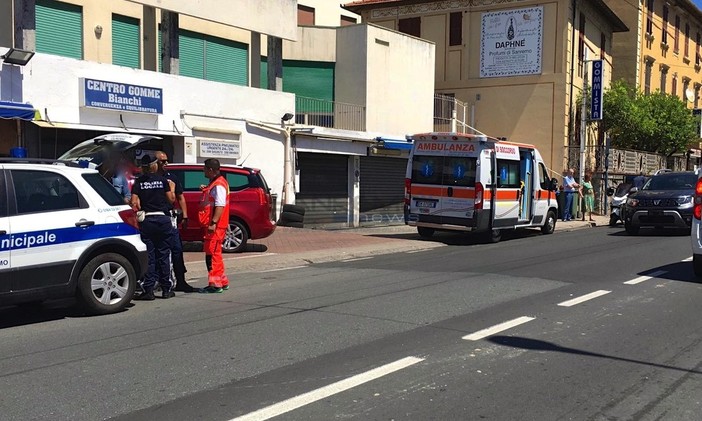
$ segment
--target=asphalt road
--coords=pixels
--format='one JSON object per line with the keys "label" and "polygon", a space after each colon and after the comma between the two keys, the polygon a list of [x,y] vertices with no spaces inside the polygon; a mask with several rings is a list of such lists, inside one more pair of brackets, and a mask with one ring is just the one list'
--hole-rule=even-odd
{"label": "asphalt road", "polygon": [[0,420],[99,420],[113,417],[122,420],[226,420],[241,419],[320,420],[343,419],[376,420],[525,420],[698,419],[702,404],[702,320],[699,316],[702,290],[691,272],[689,236],[650,230],[637,237],[626,236],[621,229],[596,228],[548,236],[521,234],[489,246],[456,236],[443,238],[446,247],[317,264],[283,270],[235,274],[237,287],[223,294],[184,296],[135,305],[122,314],[85,318],[62,307],[0,311]]}

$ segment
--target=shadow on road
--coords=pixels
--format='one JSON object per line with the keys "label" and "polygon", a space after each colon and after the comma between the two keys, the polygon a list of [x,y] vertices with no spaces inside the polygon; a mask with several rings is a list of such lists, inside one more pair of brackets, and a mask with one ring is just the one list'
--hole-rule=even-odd
{"label": "shadow on road", "polygon": [[[268,247],[264,244],[260,244],[256,243],[248,242],[244,250],[240,253],[224,253],[226,257],[228,255],[245,253],[249,252],[260,253],[268,251]],[[183,242],[183,252],[203,252],[203,242]]]}
{"label": "shadow on road", "polygon": [[677,281],[695,283],[700,283],[700,279],[695,276],[693,271],[692,262],[677,262],[657,267],[638,273],[639,276],[650,276],[655,273],[661,271],[666,273],[659,274],[655,276],[656,278]]}
{"label": "shadow on road", "polygon": [[529,350],[542,351],[559,352],[585,356],[602,358],[645,365],[653,367],[668,369],[685,372],[685,373],[702,374],[702,371],[654,363],[593,352],[572,348],[564,347],[554,343],[528,338],[521,337],[499,336],[500,335],[487,338],[491,342],[499,345]]}
{"label": "shadow on road", "polygon": [[[47,301],[44,303],[32,303],[15,306],[0,307],[0,329],[22,326],[33,324],[70,318],[94,317],[87,314],[79,308],[74,299],[64,299],[60,300]],[[124,311],[134,306],[134,303],[130,303]]]}
{"label": "shadow on road", "polygon": [[[442,243],[446,245],[460,245],[464,246],[471,245],[489,244],[482,238],[481,233],[443,231],[437,231],[429,238],[424,238],[415,233],[389,233],[365,234],[370,237],[397,239],[413,240],[428,241]],[[539,229],[519,229],[517,230],[503,230],[502,233],[501,241],[507,241],[515,239],[525,238],[542,235]]]}

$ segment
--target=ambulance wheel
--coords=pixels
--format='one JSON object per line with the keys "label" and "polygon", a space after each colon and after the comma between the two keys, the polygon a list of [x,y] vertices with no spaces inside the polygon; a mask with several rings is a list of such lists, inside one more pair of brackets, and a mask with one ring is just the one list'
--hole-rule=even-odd
{"label": "ambulance wheel", "polygon": [[496,243],[500,242],[502,237],[502,233],[501,230],[497,229],[492,229],[483,233],[483,238],[486,243]]}
{"label": "ambulance wheel", "polygon": [[547,235],[553,233],[555,229],[556,221],[556,216],[554,212],[552,211],[548,211],[545,222],[541,229],[542,233]]}
{"label": "ambulance wheel", "polygon": [[137,279],[136,274],[132,265],[127,258],[119,254],[113,253],[104,253],[94,257],[83,267],[78,276],[77,298],[81,306],[90,314],[106,314],[122,311],[131,301],[136,287]]}
{"label": "ambulance wheel", "polygon": [[419,237],[428,238],[432,237],[435,231],[433,228],[421,227],[417,227],[418,233],[421,236]]}
{"label": "ambulance wheel", "polygon": [[242,252],[246,246],[249,237],[247,229],[240,221],[232,219],[229,223],[222,246],[222,251],[229,253]]}

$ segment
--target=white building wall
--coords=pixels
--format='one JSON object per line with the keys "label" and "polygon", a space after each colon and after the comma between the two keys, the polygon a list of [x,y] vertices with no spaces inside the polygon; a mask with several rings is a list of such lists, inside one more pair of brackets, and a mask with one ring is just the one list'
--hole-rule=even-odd
{"label": "white building wall", "polygon": [[322,0],[298,0],[299,5],[310,7],[315,9],[315,26],[340,26],[341,15],[354,18],[360,23],[361,19],[360,16],[347,10],[341,8],[340,4],[345,2],[338,1]]}
{"label": "white building wall", "polygon": [[[283,183],[283,136],[273,131],[262,130],[247,124],[247,119],[279,127],[281,117],[288,112],[294,112],[294,94],[244,87],[110,65],[83,61],[37,53],[27,66],[21,68],[13,66],[1,66],[0,71],[0,100],[31,103],[41,112],[43,119],[57,124],[76,124],[114,127],[115,131],[123,131],[120,115],[129,131],[137,133],[141,130],[171,132],[171,136],[184,136],[187,143],[192,133],[192,127],[203,127],[230,132],[241,132],[241,158],[236,164],[245,160],[245,165],[262,169],[273,193],[280,195]],[[118,112],[80,107],[80,78],[88,78],[163,89],[163,111],[162,115]],[[195,162],[198,157],[185,155],[185,162]]]}

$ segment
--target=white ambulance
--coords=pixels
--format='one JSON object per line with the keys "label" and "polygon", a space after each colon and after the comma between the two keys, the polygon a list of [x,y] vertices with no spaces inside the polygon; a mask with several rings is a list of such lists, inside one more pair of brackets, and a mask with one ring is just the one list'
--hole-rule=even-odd
{"label": "white ambulance", "polygon": [[413,144],[408,163],[405,184],[405,220],[408,225],[417,227],[420,237],[431,237],[436,230],[457,231],[473,231],[481,233],[487,242],[499,242],[502,230],[533,227],[539,227],[544,234],[553,234],[558,213],[558,207],[555,194],[557,180],[549,178],[547,169],[538,150],[532,145],[509,142],[482,135],[447,133],[426,133],[410,136]]}

